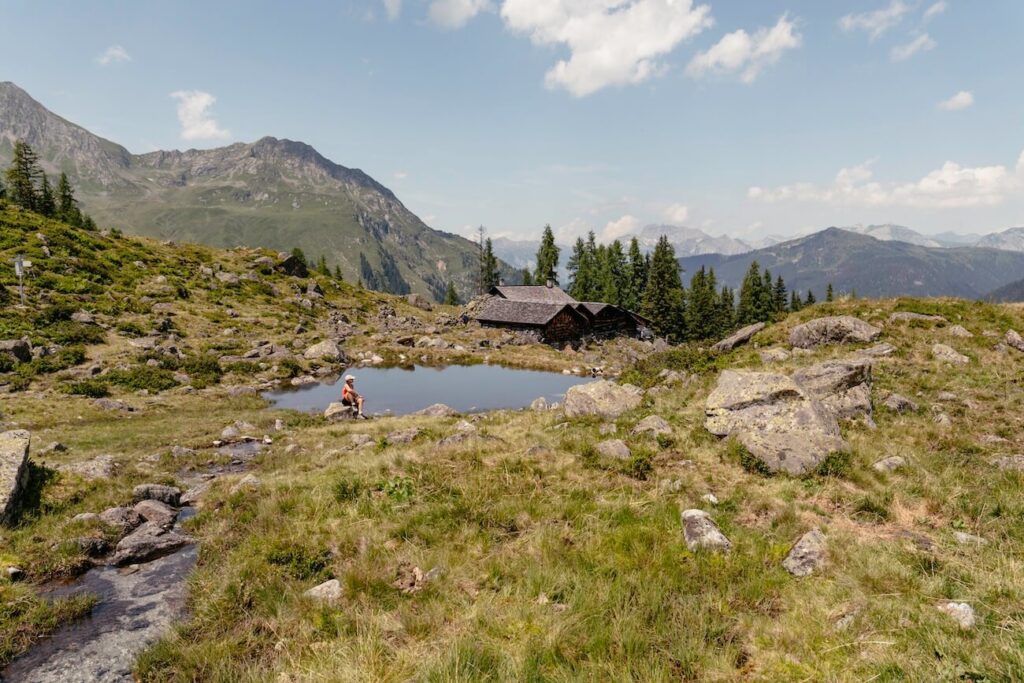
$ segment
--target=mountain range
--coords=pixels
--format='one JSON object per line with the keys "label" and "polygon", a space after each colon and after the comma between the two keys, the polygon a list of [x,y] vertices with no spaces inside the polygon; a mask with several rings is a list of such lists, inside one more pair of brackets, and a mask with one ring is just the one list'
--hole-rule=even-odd
{"label": "mountain range", "polygon": [[332,271],[336,265],[350,283],[360,279],[370,288],[397,293],[416,292],[440,299],[450,279],[461,293],[471,293],[478,260],[478,245],[462,237],[429,228],[387,188],[362,171],[335,164],[306,143],[269,137],[208,150],[164,151],[136,154],[54,114],[13,83],[0,82],[0,164],[9,164],[14,140],[21,139],[32,145],[47,173],[67,172],[83,208],[102,226],[155,238],[202,243],[220,247],[257,246],[286,251],[298,247],[313,261],[323,255]]}

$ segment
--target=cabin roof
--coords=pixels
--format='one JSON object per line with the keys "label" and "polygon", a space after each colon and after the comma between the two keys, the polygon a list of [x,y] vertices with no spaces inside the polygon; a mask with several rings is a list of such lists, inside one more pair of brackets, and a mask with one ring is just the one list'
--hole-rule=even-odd
{"label": "cabin roof", "polygon": [[576,316],[581,315],[568,303],[549,303],[534,301],[509,300],[495,297],[489,300],[475,317],[478,321],[544,326],[567,307]]}
{"label": "cabin roof", "polygon": [[493,286],[490,293],[495,296],[511,301],[568,304],[577,303],[572,297],[559,287],[555,286],[538,285],[534,286],[518,285],[520,286]]}

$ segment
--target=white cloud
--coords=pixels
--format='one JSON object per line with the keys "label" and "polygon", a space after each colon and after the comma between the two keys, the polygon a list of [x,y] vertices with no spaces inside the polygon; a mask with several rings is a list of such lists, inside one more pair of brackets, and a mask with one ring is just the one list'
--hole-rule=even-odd
{"label": "white cloud", "polygon": [[785,51],[799,47],[803,39],[797,31],[795,23],[783,15],[772,28],[760,28],[751,35],[741,29],[723,36],[720,41],[706,51],[699,53],[692,59],[687,68],[687,74],[695,79],[710,74],[727,74],[738,73],[741,80],[745,83],[752,83],[765,68],[776,63]]}
{"label": "white cloud", "polygon": [[679,203],[674,203],[666,208],[664,212],[665,219],[670,223],[678,225],[684,225],[689,216],[689,210],[687,206]]}
{"label": "white cloud", "polygon": [[492,7],[490,0],[432,0],[429,9],[429,17],[435,24],[448,29],[457,29],[462,27],[470,20],[478,14]]}
{"label": "white cloud", "polygon": [[382,0],[388,17],[390,20],[394,20],[398,18],[401,12],[402,6],[402,0]]}
{"label": "white cloud", "polygon": [[504,0],[501,15],[508,29],[528,35],[536,45],[565,45],[570,51],[569,57],[560,61],[546,73],[545,83],[548,88],[563,88],[579,98],[610,86],[641,83],[664,70],[659,58],[669,53],[681,43],[710,27],[713,22],[708,5],[693,6],[692,0]]}
{"label": "white cloud", "polygon": [[96,57],[96,61],[99,65],[104,66],[119,63],[128,62],[132,59],[128,52],[121,46],[116,44],[108,47],[103,53]]}
{"label": "white cloud", "polygon": [[181,136],[182,140],[200,140],[225,138],[231,135],[229,131],[220,127],[209,110],[216,101],[215,97],[208,93],[196,90],[190,91],[174,91],[170,96],[178,101],[177,108],[177,116],[182,127]]}
{"label": "white cloud", "polygon": [[798,183],[773,189],[752,187],[747,191],[750,199],[772,203],[789,201],[804,202],[817,202],[843,206],[874,207],[957,208],[999,205],[1010,196],[1024,193],[1024,151],[1013,168],[1002,165],[979,167],[966,167],[949,160],[919,180],[901,183],[882,183],[874,180],[870,161],[860,165],[840,170],[832,184],[823,188],[811,183]]}
{"label": "white cloud", "polygon": [[902,45],[896,46],[891,50],[891,57],[893,61],[902,61],[908,59],[919,52],[928,51],[934,48],[937,44],[927,33],[923,33],[910,42]]}
{"label": "white cloud", "polygon": [[974,105],[974,98],[972,93],[968,91],[960,91],[948,99],[943,101],[938,104],[938,108],[947,111],[955,111],[965,109]]}
{"label": "white cloud", "polygon": [[927,8],[923,15],[923,21],[927,22],[933,18],[945,12],[948,8],[948,4],[945,0],[941,0],[934,3]]}
{"label": "white cloud", "polygon": [[905,14],[909,12],[911,8],[900,0],[893,0],[888,6],[874,11],[857,14],[849,14],[842,17],[839,22],[840,27],[847,32],[851,32],[859,30],[866,32],[872,41],[876,39],[889,29],[899,24]]}
{"label": "white cloud", "polygon": [[394,179],[398,181],[405,180],[408,176],[408,172],[403,170],[399,170],[394,173]]}
{"label": "white cloud", "polygon": [[601,234],[600,238],[604,241],[610,241],[621,238],[634,232],[640,227],[640,221],[636,217],[629,215],[625,215],[617,220],[608,222]]}

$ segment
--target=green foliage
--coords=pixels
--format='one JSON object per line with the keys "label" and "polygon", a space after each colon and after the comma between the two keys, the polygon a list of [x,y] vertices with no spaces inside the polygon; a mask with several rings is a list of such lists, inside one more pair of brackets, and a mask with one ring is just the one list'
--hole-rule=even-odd
{"label": "green foliage", "polygon": [[330,551],[322,548],[309,547],[294,542],[290,543],[281,543],[272,547],[266,554],[266,560],[269,564],[283,568],[293,578],[304,581],[325,578],[331,559]]}
{"label": "green foliage", "polygon": [[773,474],[766,464],[760,459],[755,456],[736,439],[731,438],[726,441],[726,450],[725,457],[727,461],[739,464],[743,469],[749,473],[771,478]]}
{"label": "green foliage", "polygon": [[659,240],[652,256],[647,284],[641,308],[644,315],[651,320],[655,333],[675,341],[682,341],[686,336],[684,315],[685,311],[684,292],[681,280],[679,267],[674,250],[666,237],[662,236]]}
{"label": "green foliage", "polygon": [[73,344],[102,344],[105,340],[105,335],[103,329],[96,325],[87,323],[80,323],[68,320],[62,320],[44,327],[38,331],[38,337],[60,345]]}
{"label": "green foliage", "polygon": [[454,284],[451,280],[449,280],[446,289],[443,301],[445,305],[455,306],[459,304],[459,297]]}
{"label": "green foliage", "polygon": [[109,386],[105,381],[97,379],[87,379],[66,383],[60,386],[60,390],[65,393],[72,395],[77,395],[92,398],[102,398],[110,395]]}
{"label": "green foliage", "polygon": [[115,370],[108,373],[105,378],[111,383],[133,390],[145,390],[156,393],[176,387],[178,383],[174,378],[171,371],[162,368],[143,365],[127,370]]}
{"label": "green foliage", "polygon": [[47,374],[61,371],[73,367],[82,363],[86,360],[86,355],[84,349],[79,346],[73,346],[60,349],[55,353],[43,356],[33,360],[31,366],[36,374]]}
{"label": "green foliage", "polygon": [[396,477],[380,482],[377,486],[377,490],[382,492],[390,499],[401,502],[409,500],[413,496],[414,490],[414,485],[412,480],[406,477]]}
{"label": "green foliage", "polygon": [[639,449],[635,449],[630,457],[623,467],[623,473],[635,479],[642,481],[646,481],[653,472],[653,454],[648,451]]}
{"label": "green foliage", "polygon": [[284,358],[277,363],[278,367],[284,374],[286,378],[293,378],[298,376],[304,372],[303,365],[293,358]]}
{"label": "green foliage", "polygon": [[138,323],[130,320],[125,320],[117,323],[116,326],[117,331],[124,336],[130,338],[138,338],[146,336],[147,330]]}
{"label": "green foliage", "polygon": [[817,467],[816,472],[819,476],[841,478],[845,478],[849,476],[852,468],[851,461],[851,454],[847,451],[835,451],[828,454],[824,460]]}
{"label": "green foliage", "polygon": [[695,343],[687,343],[675,347],[668,351],[649,354],[641,358],[630,367],[626,369],[621,378],[622,382],[636,385],[645,388],[652,387],[660,381],[659,374],[664,370],[672,370],[683,373],[700,375],[717,371],[722,361],[719,357],[711,354]]}
{"label": "green foliage", "polygon": [[364,490],[364,483],[358,479],[344,478],[335,482],[332,488],[332,494],[335,500],[340,503],[348,503],[361,497]]}
{"label": "green foliage", "polygon": [[492,240],[488,237],[484,243],[480,253],[479,275],[480,281],[481,293],[487,292],[492,287],[498,285],[499,281],[499,275],[498,262],[493,250]]}
{"label": "green foliage", "polygon": [[538,284],[545,284],[548,279],[558,284],[557,271],[560,249],[556,244],[551,225],[546,225],[543,231],[541,241],[536,256],[536,274],[533,279]]}
{"label": "green foliage", "polygon": [[191,386],[200,389],[219,383],[224,373],[218,359],[210,355],[188,356],[180,365],[180,369],[190,377]]}

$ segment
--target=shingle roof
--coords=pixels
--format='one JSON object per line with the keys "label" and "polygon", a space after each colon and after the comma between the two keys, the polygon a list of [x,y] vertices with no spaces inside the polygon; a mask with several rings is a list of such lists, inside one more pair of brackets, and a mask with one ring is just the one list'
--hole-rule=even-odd
{"label": "shingle roof", "polygon": [[563,303],[548,303],[533,301],[519,301],[504,299],[495,297],[489,300],[476,316],[477,320],[485,322],[500,322],[516,324],[545,325],[564,309],[568,307],[573,310],[569,304]]}
{"label": "shingle roof", "polygon": [[579,305],[587,310],[591,314],[596,316],[606,308],[607,308],[611,305],[609,304],[598,302],[581,302]]}
{"label": "shingle roof", "polygon": [[548,287],[544,285],[537,286],[497,286],[492,288],[491,292],[507,300],[513,301],[570,304],[577,303],[574,299],[559,287]]}

